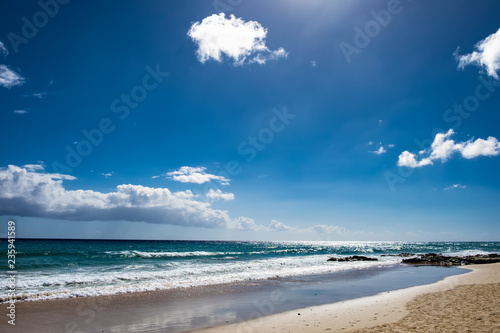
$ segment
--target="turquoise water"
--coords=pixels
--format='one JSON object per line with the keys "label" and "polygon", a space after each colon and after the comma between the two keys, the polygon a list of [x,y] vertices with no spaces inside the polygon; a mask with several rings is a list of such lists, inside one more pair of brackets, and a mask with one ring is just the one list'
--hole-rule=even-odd
{"label": "turquoise water", "polygon": [[[366,269],[377,267],[396,267],[400,265],[400,258],[380,256],[384,254],[395,254],[403,252],[422,253],[435,252],[453,255],[482,254],[500,252],[500,242],[275,242],[177,241],[39,240],[25,240],[17,239],[16,244],[17,293],[18,298],[27,300],[97,295],[107,295],[138,291],[154,290],[273,278],[326,274],[343,271]],[[354,254],[375,257],[380,261],[370,262],[326,262],[330,256],[345,256]],[[0,273],[0,300],[5,300],[8,288],[6,275],[7,263],[6,251],[2,251],[2,260],[4,267]],[[6,240],[0,240],[0,248],[8,249]]]}

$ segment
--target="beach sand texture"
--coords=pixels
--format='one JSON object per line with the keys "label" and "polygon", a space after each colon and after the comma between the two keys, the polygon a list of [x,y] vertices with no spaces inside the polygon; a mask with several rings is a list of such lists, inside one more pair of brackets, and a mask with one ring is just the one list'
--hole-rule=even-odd
{"label": "beach sand texture", "polygon": [[[436,283],[381,293],[377,295],[280,313],[258,318],[248,321],[214,327],[195,331],[199,333],[220,333],[345,332],[500,332],[500,263],[492,264],[465,266],[461,268],[473,270],[465,274],[450,276]],[[0,325],[0,332],[35,332],[40,333],[73,332],[169,332],[168,320],[163,320],[166,326],[152,326],[156,320],[173,314],[164,311],[165,297],[182,302],[183,291],[171,291],[166,293],[133,293],[111,297],[81,298],[34,302],[22,302],[17,304],[18,324],[14,327],[6,324],[6,319]],[[90,314],[96,317],[94,321]]]}
{"label": "beach sand texture", "polygon": [[358,333],[375,332],[500,332],[500,263],[495,264],[466,266],[473,271],[466,274],[448,277],[434,284],[415,287],[358,299],[277,314],[245,322],[196,331],[202,333],[265,332],[354,332]]}

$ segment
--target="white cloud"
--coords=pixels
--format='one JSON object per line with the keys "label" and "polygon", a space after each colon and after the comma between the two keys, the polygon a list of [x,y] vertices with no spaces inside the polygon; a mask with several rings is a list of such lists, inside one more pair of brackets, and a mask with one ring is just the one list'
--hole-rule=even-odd
{"label": "white cloud", "polygon": [[[377,150],[371,151],[369,152],[379,155],[383,154],[387,152],[387,148],[392,148],[396,146],[394,144],[382,145],[382,143],[379,143],[379,148]],[[369,145],[373,145],[373,142],[371,141],[367,144]]]}
{"label": "white cloud", "polygon": [[29,112],[25,110],[14,110],[13,113],[18,114],[26,114]]}
{"label": "white cloud", "polygon": [[337,234],[346,232],[346,229],[343,227],[336,226],[332,225],[316,225],[311,228],[309,228],[315,232],[325,234],[333,234],[331,233]]}
{"label": "white cloud", "polygon": [[472,139],[465,142],[461,142],[457,143],[449,137],[456,133],[451,129],[447,133],[437,133],[431,146],[430,150],[424,150],[419,152],[420,155],[429,154],[429,156],[417,161],[415,154],[405,151],[400,154],[397,166],[405,166],[413,168],[419,167],[427,165],[432,165],[435,160],[447,161],[453,154],[458,153],[467,159],[471,159],[481,156],[496,156],[500,154],[500,144],[496,138],[489,136],[487,140],[481,139],[474,140]]}
{"label": "white cloud", "polygon": [[380,146],[379,149],[378,149],[374,151],[372,151],[372,153],[377,154],[379,155],[384,153],[388,151],[382,146]]}
{"label": "white cloud", "polygon": [[239,217],[234,220],[235,225],[236,225],[235,229],[254,230],[262,230],[265,228],[259,225],[256,225],[253,219],[246,217]]}
{"label": "white cloud", "polygon": [[267,230],[272,231],[294,231],[298,228],[296,228],[288,226],[281,222],[279,222],[275,220],[271,220],[271,221],[268,227],[267,226]]}
{"label": "white cloud", "polygon": [[269,60],[274,60],[280,58],[285,58],[289,55],[283,48],[273,51],[269,50],[266,43],[267,30],[259,22],[253,21],[245,22],[242,18],[237,18],[231,14],[227,19],[224,13],[220,13],[204,18],[201,22],[195,22],[188,32],[188,36],[196,43],[198,48],[196,52],[199,61],[203,63],[211,59],[219,62],[223,62],[223,55],[231,59],[235,65],[241,65],[245,63],[255,63],[264,64]]}
{"label": "white cloud", "polygon": [[5,44],[1,41],[0,42],[0,55],[7,56],[9,53],[6,47],[5,48]]}
{"label": "white cloud", "polygon": [[466,189],[467,187],[468,186],[458,184],[454,184],[454,185],[444,188],[444,190],[449,191],[447,190],[460,189]]}
{"label": "white cloud", "polygon": [[44,170],[44,166],[41,164],[25,164],[27,165],[23,165],[23,169],[24,168],[29,171],[42,171]]}
{"label": "white cloud", "polygon": [[459,56],[458,53],[458,48],[455,54],[456,57],[459,62],[458,67],[463,69],[466,65],[474,65],[484,67],[489,75],[497,79],[500,79],[497,72],[500,68],[500,28],[497,32],[490,35],[483,40],[479,41],[475,46],[476,50],[471,53]]}
{"label": "white cloud", "polygon": [[21,75],[12,70],[6,66],[2,64],[1,66],[0,64],[0,86],[7,87],[5,88],[10,88],[14,86],[18,86],[23,84],[25,80]]}
{"label": "white cloud", "polygon": [[464,158],[471,159],[480,156],[497,156],[500,152],[500,144],[496,138],[490,136],[486,140],[482,139],[478,139],[474,141],[469,141],[463,144],[461,151]]}
{"label": "white cloud", "polygon": [[243,217],[231,221],[228,211],[216,210],[211,208],[209,203],[198,201],[191,191],[172,192],[167,188],[154,188],[137,185],[124,184],[118,186],[114,192],[104,193],[91,190],[66,190],[63,185],[63,180],[74,180],[74,176],[43,172],[39,166],[30,166],[24,168],[11,165],[5,168],[0,169],[0,215],[11,215],[40,217],[67,220],[92,221],[96,220],[107,221],[114,221],[121,220],[197,227],[238,229],[242,228]]}
{"label": "white cloud", "polygon": [[317,62],[315,61],[310,61],[312,67],[317,67]]}
{"label": "white cloud", "polygon": [[405,166],[413,168],[419,167],[427,165],[432,164],[432,162],[429,158],[425,158],[418,162],[416,160],[415,155],[407,151],[403,151],[399,156],[399,159],[397,165],[400,166]]}
{"label": "white cloud", "polygon": [[292,227],[272,219],[269,225],[266,229],[268,231],[294,232],[301,233],[309,233],[332,234],[338,234],[346,232],[346,228],[333,225],[315,225],[308,228],[304,228]]}
{"label": "white cloud", "polygon": [[223,200],[225,201],[234,200],[234,194],[232,193],[223,192],[219,189],[215,190],[211,188],[206,194],[205,196],[211,201]]}
{"label": "white cloud", "polygon": [[212,181],[216,181],[223,185],[229,185],[230,181],[231,180],[224,177],[211,174],[205,173],[206,167],[195,167],[183,166],[178,170],[166,173],[167,177],[173,180],[185,183],[192,183],[201,184]]}

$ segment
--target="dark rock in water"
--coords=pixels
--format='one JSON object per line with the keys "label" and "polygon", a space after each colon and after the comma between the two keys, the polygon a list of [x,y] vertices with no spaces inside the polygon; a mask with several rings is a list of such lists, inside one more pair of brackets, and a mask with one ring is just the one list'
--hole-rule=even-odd
{"label": "dark rock in water", "polygon": [[345,257],[339,258],[333,257],[327,260],[330,261],[337,261],[341,262],[354,261],[378,261],[378,259],[376,258],[370,258],[370,257],[354,255],[354,256]]}
{"label": "dark rock in water", "polygon": [[495,253],[494,254],[469,256],[445,256],[441,254],[431,253],[421,254],[414,257],[402,260],[403,263],[419,265],[439,265],[446,266],[457,265],[480,264],[495,263],[500,262],[500,255]]}

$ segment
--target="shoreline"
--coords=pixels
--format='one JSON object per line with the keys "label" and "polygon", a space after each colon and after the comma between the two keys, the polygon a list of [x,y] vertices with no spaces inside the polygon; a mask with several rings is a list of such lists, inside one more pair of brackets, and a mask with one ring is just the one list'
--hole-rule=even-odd
{"label": "shoreline", "polygon": [[[408,304],[417,302],[416,308],[426,307],[425,301],[418,299],[426,296],[433,297],[439,293],[452,297],[451,301],[461,309],[460,300],[455,300],[453,293],[462,292],[461,287],[472,287],[472,293],[479,294],[490,292],[480,287],[496,287],[500,286],[500,263],[488,264],[464,266],[458,267],[470,271],[464,274],[449,276],[435,283],[386,292],[375,295],[329,304],[293,310],[258,318],[244,322],[190,331],[194,333],[273,332],[322,332],[326,331],[357,332],[374,332],[391,331],[391,326],[403,325],[405,319],[412,320],[411,315],[413,310],[408,310]],[[497,312],[494,318],[496,329],[500,330],[500,317]],[[425,328],[410,325],[417,332],[423,332]],[[479,313],[484,305],[480,305],[477,309]],[[461,293],[461,297],[468,296]],[[428,332],[436,331],[432,329]]]}
{"label": "shoreline", "polygon": [[0,323],[0,328],[7,327],[7,332],[48,332],[159,332],[167,330],[171,332],[186,332],[207,327],[214,327],[226,323],[234,323],[239,326],[249,318],[268,318],[262,316],[275,313],[283,313],[296,308],[326,306],[330,303],[349,300],[390,290],[440,281],[445,276],[460,274],[461,269],[441,267],[419,267],[402,265],[394,268],[384,267],[344,271],[331,275],[273,279],[214,285],[207,287],[196,287],[148,292],[140,292],[110,296],[82,297],[22,302],[16,303],[18,325],[13,329],[4,322]]}

